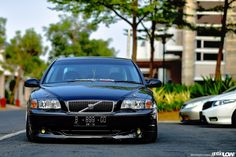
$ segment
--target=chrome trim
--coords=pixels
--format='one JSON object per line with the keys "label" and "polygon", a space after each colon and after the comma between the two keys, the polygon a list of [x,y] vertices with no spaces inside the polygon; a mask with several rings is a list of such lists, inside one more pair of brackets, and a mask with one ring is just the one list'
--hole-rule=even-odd
{"label": "chrome trim", "polygon": [[[77,112],[79,112],[80,113],[85,111],[91,108],[93,109],[94,107],[95,106],[101,103],[102,102],[104,101],[99,101],[93,104],[88,104],[88,107],[85,108]],[[113,105],[114,107],[114,104]]]}
{"label": "chrome trim", "polygon": [[49,134],[43,134],[39,133],[38,136],[38,137],[43,138],[50,138],[61,139],[59,138],[66,139],[70,139],[68,138],[75,139],[79,138],[81,139],[96,138],[94,139],[99,138],[99,139],[102,138],[117,139],[128,139],[141,138],[139,137],[134,133],[132,133],[125,135],[99,135],[101,136],[97,135],[80,135],[70,136],[62,134],[60,135],[56,135],[51,133]]}
{"label": "chrome trim", "polygon": [[[67,114],[109,114],[113,112],[114,112],[115,104],[116,106],[117,101],[107,100],[95,100],[91,99],[89,100],[73,100],[65,101],[65,105],[66,105],[68,111]],[[80,102],[85,101],[99,101],[93,104],[93,107],[102,102],[112,102],[113,104],[113,106],[111,112],[82,112],[85,111],[90,107],[87,107],[77,112],[74,112],[70,111],[69,107],[69,103],[72,102],[79,102],[82,101]]]}

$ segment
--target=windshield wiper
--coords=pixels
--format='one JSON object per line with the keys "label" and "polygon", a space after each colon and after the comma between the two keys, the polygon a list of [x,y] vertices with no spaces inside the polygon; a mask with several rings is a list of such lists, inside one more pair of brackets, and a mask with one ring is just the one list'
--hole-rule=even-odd
{"label": "windshield wiper", "polygon": [[134,81],[130,81],[120,80],[115,81],[117,80],[107,79],[76,79],[72,80],[67,80],[64,82],[93,82],[97,81],[104,82],[110,82],[123,83],[127,83],[138,84],[142,84],[142,83]]}
{"label": "windshield wiper", "polygon": [[128,81],[122,80],[118,80],[113,82],[122,83],[127,83],[138,84],[142,84],[142,83],[134,81]]}
{"label": "windshield wiper", "polygon": [[95,79],[75,79],[71,80],[67,80],[64,82],[93,82],[97,80]]}

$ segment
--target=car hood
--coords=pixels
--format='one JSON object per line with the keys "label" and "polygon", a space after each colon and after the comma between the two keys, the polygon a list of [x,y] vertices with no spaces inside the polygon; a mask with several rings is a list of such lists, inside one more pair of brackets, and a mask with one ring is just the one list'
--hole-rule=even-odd
{"label": "car hood", "polygon": [[87,100],[94,99],[101,100],[99,99],[108,100],[115,100],[117,101],[125,98],[126,97],[130,97],[145,98],[149,95],[150,95],[151,91],[145,88],[145,86],[139,84],[121,83],[97,83],[91,82],[93,83],[74,83],[60,84],[42,85],[40,89],[39,89],[33,93],[33,97],[39,98],[52,97],[56,97],[65,101],[70,100]]}
{"label": "car hood", "polygon": [[218,95],[208,100],[211,101],[223,100],[232,99],[236,99],[236,91],[231,91],[233,92],[229,92]]}
{"label": "car hood", "polygon": [[194,98],[184,103],[184,104],[188,105],[187,104],[195,103],[201,101],[205,102],[206,101],[214,97],[216,95],[213,95],[209,96],[201,96],[203,97]]}

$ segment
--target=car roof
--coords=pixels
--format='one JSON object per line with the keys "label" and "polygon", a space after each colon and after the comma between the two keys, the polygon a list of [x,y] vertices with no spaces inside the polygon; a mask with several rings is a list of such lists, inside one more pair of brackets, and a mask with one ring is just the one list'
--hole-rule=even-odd
{"label": "car roof", "polygon": [[90,56],[92,57],[62,57],[55,60],[58,61],[63,61],[78,60],[97,60],[102,61],[102,60],[106,61],[104,60],[115,61],[127,61],[129,62],[133,60],[125,58],[110,57],[96,57]]}
{"label": "car roof", "polygon": [[211,101],[223,100],[230,99],[236,99],[236,91],[235,90],[230,92],[220,94],[208,100]]}

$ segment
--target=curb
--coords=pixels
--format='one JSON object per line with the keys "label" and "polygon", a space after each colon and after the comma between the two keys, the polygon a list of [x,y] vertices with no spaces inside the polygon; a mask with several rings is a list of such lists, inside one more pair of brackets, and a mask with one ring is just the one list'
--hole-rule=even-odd
{"label": "curb", "polygon": [[158,123],[169,123],[180,124],[182,122],[178,121],[158,121]]}
{"label": "curb", "polygon": [[6,107],[5,108],[1,108],[0,106],[0,111],[4,111],[15,110],[22,110],[26,108],[27,107],[23,106],[18,107],[14,105],[6,104]]}

